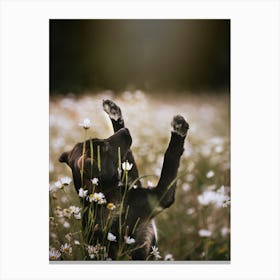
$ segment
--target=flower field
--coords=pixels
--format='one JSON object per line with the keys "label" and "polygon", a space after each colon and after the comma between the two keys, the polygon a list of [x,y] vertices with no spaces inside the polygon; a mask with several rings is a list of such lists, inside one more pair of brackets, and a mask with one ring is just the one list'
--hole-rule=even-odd
{"label": "flower field", "polygon": [[[176,95],[147,94],[141,91],[127,91],[117,95],[109,91],[93,93],[86,93],[78,98],[73,95],[50,97],[50,169],[50,184],[49,195],[50,199],[49,218],[50,230],[49,241],[50,247],[49,256],[50,260],[106,260],[105,248],[98,244],[94,246],[85,244],[81,230],[81,217],[83,209],[79,197],[87,197],[85,191],[81,189],[78,195],[74,189],[70,167],[58,161],[59,156],[64,152],[72,149],[77,142],[83,142],[84,130],[79,124],[86,120],[86,125],[90,126],[87,130],[87,137],[108,138],[113,132],[110,120],[102,110],[102,99],[111,99],[121,107],[126,127],[130,130],[133,141],[131,148],[133,152],[140,176],[147,175],[142,181],[143,186],[152,187],[156,185],[160,175],[164,153],[167,147],[170,136],[170,124],[174,115],[181,114],[186,118],[190,126],[185,145],[185,149],[179,168],[175,203],[168,209],[159,214],[155,219],[158,231],[158,244],[151,249],[151,259],[163,261],[170,261],[230,260],[230,104],[229,95],[196,95],[192,94]],[[94,202],[106,202],[106,198],[96,193],[90,199]],[[135,241],[128,236],[125,241],[127,247]],[[108,234],[108,242],[114,242],[114,236]],[[114,211],[115,206],[108,203],[106,207]],[[128,168],[130,163],[123,163],[123,169]]]}

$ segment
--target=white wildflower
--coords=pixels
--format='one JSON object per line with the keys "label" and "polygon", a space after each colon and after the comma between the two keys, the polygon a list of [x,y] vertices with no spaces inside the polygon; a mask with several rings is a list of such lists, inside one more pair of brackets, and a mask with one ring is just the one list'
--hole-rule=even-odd
{"label": "white wildflower", "polygon": [[211,170],[207,172],[206,175],[207,178],[211,178],[215,176],[215,173]]}
{"label": "white wildflower", "polygon": [[160,259],[161,258],[158,248],[156,246],[152,246],[151,249],[152,249],[151,253],[156,259]]}
{"label": "white wildflower", "polygon": [[224,208],[225,208],[229,206],[231,202],[229,198],[228,200],[225,200],[222,206]]}
{"label": "white wildflower", "polygon": [[67,196],[63,195],[65,196],[63,196],[60,198],[61,202],[66,203],[68,202],[68,200]]}
{"label": "white wildflower", "polygon": [[50,226],[55,227],[59,226],[58,225],[55,221],[55,218],[54,217],[50,217],[49,219],[50,223]]}
{"label": "white wildflower", "polygon": [[49,259],[53,261],[54,260],[60,259],[59,258],[61,255],[60,251],[56,250],[58,249],[52,248],[49,250]]}
{"label": "white wildflower", "polygon": [[62,177],[60,180],[60,181],[62,185],[63,186],[67,186],[71,183],[72,179],[70,177],[66,176],[67,177]]}
{"label": "white wildflower", "polygon": [[191,215],[195,213],[195,209],[193,208],[188,208],[186,212],[188,215]]}
{"label": "white wildflower", "polygon": [[51,192],[55,192],[58,188],[55,184],[50,184],[49,187],[49,191]]}
{"label": "white wildflower", "polygon": [[69,211],[70,210],[72,214],[76,214],[80,213],[81,210],[82,209],[77,206],[72,205],[69,207]]}
{"label": "white wildflower", "polygon": [[221,235],[224,237],[230,233],[230,229],[226,227],[224,227],[220,229]]}
{"label": "white wildflower", "polygon": [[63,223],[63,227],[66,228],[70,228],[70,223],[66,221]]}
{"label": "white wildflower", "polygon": [[98,185],[98,180],[99,182],[98,178],[95,178],[91,179],[92,184],[94,185]]}
{"label": "white wildflower", "polygon": [[136,185],[137,184],[133,185],[133,189],[137,189],[139,187]]}
{"label": "white wildflower", "polygon": [[220,153],[223,152],[224,148],[223,150],[223,146],[219,146],[221,145],[215,147],[215,151],[216,153]]}
{"label": "white wildflower", "polygon": [[131,244],[135,243],[135,239],[130,237],[131,236],[124,236],[124,240],[126,244]]}
{"label": "white wildflower", "polygon": [[58,237],[56,233],[52,232],[51,231],[50,236],[52,239],[57,239]]}
{"label": "white wildflower", "polygon": [[109,210],[114,210],[116,207],[114,203],[109,203],[108,202],[107,207]]}
{"label": "white wildflower", "polygon": [[192,174],[188,174],[186,175],[186,179],[188,182],[192,182],[194,180],[195,176]]}
{"label": "white wildflower", "polygon": [[110,232],[108,232],[107,239],[110,241],[116,242],[116,236],[114,235]]}
{"label": "white wildflower", "polygon": [[80,212],[76,214],[74,214],[74,218],[78,220],[82,219],[81,218],[81,212]]}
{"label": "white wildflower", "polygon": [[223,186],[216,192],[211,190],[207,190],[198,196],[198,200],[200,204],[205,205],[213,204],[218,208],[222,207],[226,207],[226,205],[224,206],[225,202],[228,203],[227,201],[229,201],[229,197],[226,193],[224,189],[224,186]]}
{"label": "white wildflower", "polygon": [[174,258],[172,254],[166,254],[164,258],[165,261],[174,261]]}
{"label": "white wildflower", "polygon": [[72,248],[70,244],[66,243],[63,245],[61,245],[60,251],[69,255],[73,254],[72,253]]}
{"label": "white wildflower", "polygon": [[63,208],[63,216],[69,218],[71,218],[72,214],[70,209],[69,208],[65,208],[64,210]]}
{"label": "white wildflower", "polygon": [[87,248],[88,253],[90,258],[93,259],[95,258],[97,253],[98,253],[98,250],[96,250],[96,247],[91,245],[88,245]]}
{"label": "white wildflower", "polygon": [[85,189],[81,188],[79,190],[79,197],[83,198],[87,196],[88,190],[83,190]]}
{"label": "white wildflower", "polygon": [[186,192],[190,190],[191,188],[190,184],[186,183],[184,183],[182,187],[182,189]]}
{"label": "white wildflower", "polygon": [[62,188],[63,186],[60,180],[59,180],[54,183],[54,187],[58,189],[58,188]]}
{"label": "white wildflower", "polygon": [[82,123],[79,123],[79,126],[81,126],[85,129],[89,129],[91,125],[91,122],[89,118],[85,118]]}
{"label": "white wildflower", "polygon": [[97,202],[99,204],[105,204],[106,202],[106,201],[105,197],[103,193],[99,192],[100,193],[96,193],[90,194],[88,198],[89,202]]}
{"label": "white wildflower", "polygon": [[122,169],[125,171],[130,171],[132,169],[133,163],[130,163],[126,161],[127,162],[123,162],[122,165]]}
{"label": "white wildflower", "polygon": [[74,245],[80,245],[80,244],[79,240],[74,240]]}
{"label": "white wildflower", "polygon": [[213,233],[209,230],[205,229],[200,229],[198,232],[199,236],[204,237],[210,237],[212,234]]}

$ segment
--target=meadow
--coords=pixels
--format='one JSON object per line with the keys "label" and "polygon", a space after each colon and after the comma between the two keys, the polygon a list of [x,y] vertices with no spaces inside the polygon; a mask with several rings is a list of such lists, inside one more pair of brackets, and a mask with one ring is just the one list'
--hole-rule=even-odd
{"label": "meadow", "polygon": [[170,208],[165,210],[156,217],[156,222],[158,230],[158,241],[157,246],[159,254],[158,261],[184,261],[219,260],[226,261],[230,260],[230,100],[228,94],[211,95],[207,94],[173,94],[161,96],[160,94],[147,94],[139,90],[123,92],[117,95],[110,91],[87,93],[77,96],[70,94],[63,96],[51,96],[50,101],[50,137],[49,141],[50,159],[49,177],[50,181],[49,195],[50,199],[49,239],[50,249],[50,260],[81,260],[90,259],[91,249],[84,243],[81,228],[81,206],[79,197],[74,188],[73,183],[68,178],[72,178],[71,169],[64,164],[59,163],[58,159],[62,152],[72,149],[75,144],[84,140],[84,130],[78,125],[86,118],[90,119],[92,125],[88,131],[88,137],[106,138],[114,133],[109,118],[102,110],[102,99],[111,99],[121,107],[126,127],[128,127],[133,138],[132,149],[140,175],[150,175],[142,179],[143,186],[156,186],[161,170],[164,153],[167,147],[170,135],[170,124],[174,115],[180,114],[184,116],[190,125],[184,151],[179,168],[175,202]]}

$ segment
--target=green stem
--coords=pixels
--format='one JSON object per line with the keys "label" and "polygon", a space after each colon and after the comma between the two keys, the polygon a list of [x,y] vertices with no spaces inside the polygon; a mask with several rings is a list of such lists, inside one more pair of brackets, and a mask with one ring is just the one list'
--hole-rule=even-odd
{"label": "green stem", "polygon": [[100,151],[100,147],[98,144],[97,149],[97,155],[98,169],[100,173],[101,170],[101,162]]}
{"label": "green stem", "polygon": [[87,131],[88,130],[84,129],[85,133],[84,134],[84,140],[83,144],[82,157],[82,167],[80,173],[81,171],[81,184],[83,188],[83,176],[84,166],[84,162],[85,158],[84,157],[85,153],[86,139],[87,135]]}
{"label": "green stem", "polygon": [[93,173],[92,175],[93,169],[93,165],[94,155],[93,146],[92,139],[90,139],[90,147],[91,161],[91,178],[93,177]]}

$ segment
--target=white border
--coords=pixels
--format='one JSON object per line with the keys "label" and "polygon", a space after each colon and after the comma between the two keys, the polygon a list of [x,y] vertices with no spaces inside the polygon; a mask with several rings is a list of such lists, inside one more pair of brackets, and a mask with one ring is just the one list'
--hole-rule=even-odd
{"label": "white border", "polygon": [[[2,279],[152,279],[279,279],[279,235],[279,76],[279,1],[24,1],[1,1],[1,190],[1,214],[0,275]],[[232,31],[232,86],[231,90],[232,122],[231,130],[232,134],[232,252],[230,264],[205,264],[143,265],[137,264],[121,265],[103,264],[83,265],[79,264],[59,265],[49,265],[48,258],[48,152],[48,18],[230,18]]]}

